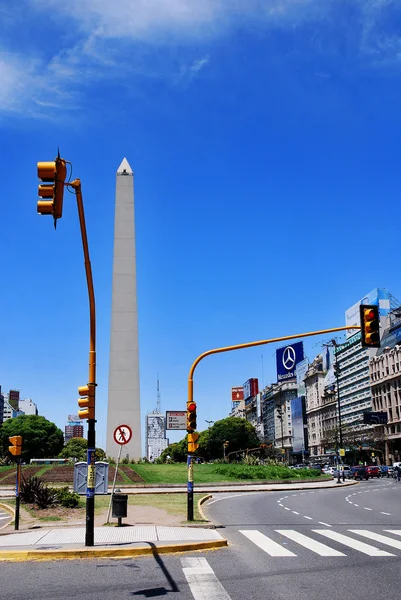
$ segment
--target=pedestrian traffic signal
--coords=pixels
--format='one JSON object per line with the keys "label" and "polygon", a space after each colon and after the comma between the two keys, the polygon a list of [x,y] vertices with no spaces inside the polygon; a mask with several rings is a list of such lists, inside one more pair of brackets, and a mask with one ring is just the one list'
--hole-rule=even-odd
{"label": "pedestrian traffic signal", "polygon": [[21,456],[22,452],[22,436],[11,436],[13,437],[9,437],[9,441],[11,445],[12,444],[9,448],[9,452],[14,456]]}
{"label": "pedestrian traffic signal", "polygon": [[360,314],[362,347],[375,348],[380,347],[379,316],[378,305],[360,305]]}
{"label": "pedestrian traffic signal", "polygon": [[50,199],[48,200],[40,200],[37,204],[37,213],[44,215],[52,215],[54,219],[54,225],[56,226],[57,219],[62,217],[64,185],[66,177],[66,161],[58,156],[54,161],[37,163],[38,176],[44,183],[39,185],[38,190],[38,197]]}
{"label": "pedestrian traffic signal", "polygon": [[188,436],[188,453],[190,454],[195,452],[199,446],[200,445],[196,443],[199,438],[199,434],[195,433],[189,433]]}
{"label": "pedestrian traffic signal", "polygon": [[79,418],[88,420],[95,419],[95,406],[94,389],[94,385],[89,385],[79,387],[78,392],[81,397],[78,400],[78,404],[80,408],[78,411]]}
{"label": "pedestrian traffic signal", "polygon": [[196,409],[196,403],[192,401],[188,401],[190,402],[187,402],[187,432],[191,433],[192,432],[196,430],[197,425],[196,418],[197,420]]}

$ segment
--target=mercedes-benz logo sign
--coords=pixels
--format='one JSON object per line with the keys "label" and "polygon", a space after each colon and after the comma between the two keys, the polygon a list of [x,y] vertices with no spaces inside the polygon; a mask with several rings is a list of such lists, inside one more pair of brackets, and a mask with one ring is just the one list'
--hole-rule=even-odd
{"label": "mercedes-benz logo sign", "polygon": [[290,346],[289,346],[284,349],[282,357],[282,362],[284,367],[287,371],[291,371],[294,369],[296,361],[296,354],[294,348]]}

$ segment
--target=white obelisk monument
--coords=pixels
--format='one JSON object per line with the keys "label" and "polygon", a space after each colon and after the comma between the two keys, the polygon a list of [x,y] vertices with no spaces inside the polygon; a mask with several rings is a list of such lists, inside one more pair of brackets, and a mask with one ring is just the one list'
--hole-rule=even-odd
{"label": "white obelisk monument", "polygon": [[134,204],[134,173],[125,157],[117,170],[116,180],[113,271],[112,284],[112,307],[110,343],[106,455],[117,458],[119,447],[112,436],[117,425],[128,425],[133,433],[131,440],[122,448],[122,457],[137,459],[141,457],[141,429],[139,372],[138,330],[136,275],[135,225]]}

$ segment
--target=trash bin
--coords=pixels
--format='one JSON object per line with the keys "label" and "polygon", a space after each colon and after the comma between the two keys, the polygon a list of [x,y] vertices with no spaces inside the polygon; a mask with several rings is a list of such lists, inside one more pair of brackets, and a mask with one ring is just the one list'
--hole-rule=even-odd
{"label": "trash bin", "polygon": [[128,494],[113,494],[112,499],[112,517],[118,518],[118,526],[121,526],[121,519],[127,517],[127,512]]}

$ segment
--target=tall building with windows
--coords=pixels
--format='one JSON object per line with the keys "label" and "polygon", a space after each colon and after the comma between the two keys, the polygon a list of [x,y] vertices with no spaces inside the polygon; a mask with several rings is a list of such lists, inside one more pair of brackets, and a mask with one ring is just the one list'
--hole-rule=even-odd
{"label": "tall building with windows", "polygon": [[65,433],[64,437],[65,441],[65,445],[72,438],[84,438],[84,429],[82,420],[79,419],[78,415],[69,415],[68,418],[67,424],[65,427]]}
{"label": "tall building with windows", "polygon": [[23,412],[26,415],[38,415],[38,409],[36,403],[35,403],[30,399],[22,399],[24,400],[19,400],[19,410]]}

